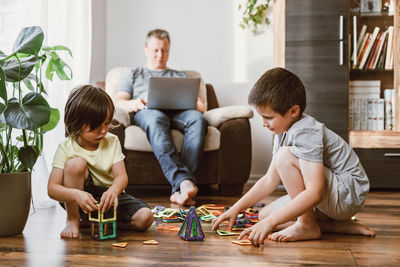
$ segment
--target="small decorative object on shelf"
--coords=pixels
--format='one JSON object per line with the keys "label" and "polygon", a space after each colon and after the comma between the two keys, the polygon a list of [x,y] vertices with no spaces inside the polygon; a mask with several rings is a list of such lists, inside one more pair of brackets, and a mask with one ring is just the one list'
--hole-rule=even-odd
{"label": "small decorative object on shelf", "polygon": [[185,240],[190,241],[202,241],[204,238],[204,234],[201,225],[197,216],[195,207],[193,205],[189,210],[178,234],[178,236],[179,236]]}
{"label": "small decorative object on shelf", "polygon": [[382,5],[381,0],[361,0],[360,5],[360,10],[361,12],[370,13],[381,12],[382,8],[381,9]]}
{"label": "small decorative object on shelf", "polygon": [[95,211],[89,213],[89,220],[91,223],[91,235],[92,239],[99,240],[103,240],[116,238],[117,229],[116,224],[116,210],[113,205],[108,211],[104,213],[99,210]]}

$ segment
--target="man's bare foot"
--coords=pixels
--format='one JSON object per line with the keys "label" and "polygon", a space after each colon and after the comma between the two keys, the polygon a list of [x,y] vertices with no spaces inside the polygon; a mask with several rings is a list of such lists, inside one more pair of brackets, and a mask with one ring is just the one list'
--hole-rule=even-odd
{"label": "man's bare foot", "polygon": [[77,220],[69,220],[67,219],[66,225],[64,229],[60,234],[61,238],[78,238],[79,236],[79,223],[80,225],[79,219]]}
{"label": "man's bare foot", "polygon": [[271,240],[283,242],[290,241],[311,240],[315,239],[319,239],[321,236],[321,232],[317,222],[310,225],[300,223],[302,222],[297,221],[296,223],[278,232],[272,234],[267,237]]}
{"label": "man's bare foot", "polygon": [[171,195],[170,200],[171,202],[176,203],[180,205],[195,205],[195,201],[193,199],[189,198],[184,198],[180,191],[178,191]]}
{"label": "man's bare foot", "polygon": [[355,234],[369,236],[375,237],[376,232],[364,225],[348,220],[338,221],[340,220],[320,220],[322,221],[318,221],[322,232],[333,233],[351,234]]}
{"label": "man's bare foot", "polygon": [[[187,205],[194,205],[195,203],[195,202],[192,198],[197,194],[198,190],[197,186],[192,182],[189,180],[184,180],[180,185],[180,192],[184,201]],[[188,203],[191,202],[192,204]]]}

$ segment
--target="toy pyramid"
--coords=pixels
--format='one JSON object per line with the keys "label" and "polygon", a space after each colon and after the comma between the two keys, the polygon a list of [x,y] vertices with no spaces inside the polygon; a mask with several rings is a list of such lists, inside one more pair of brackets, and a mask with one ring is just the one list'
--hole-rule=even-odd
{"label": "toy pyramid", "polygon": [[184,221],[178,234],[178,236],[179,236],[185,240],[192,241],[200,241],[204,239],[204,234],[200,223],[199,222],[196,212],[195,206],[191,206],[189,210]]}
{"label": "toy pyramid", "polygon": [[91,235],[92,239],[99,240],[111,239],[116,238],[117,229],[116,220],[117,220],[116,215],[116,210],[113,205],[108,211],[104,213],[99,210],[97,211],[93,211],[89,213],[89,220],[91,224]]}

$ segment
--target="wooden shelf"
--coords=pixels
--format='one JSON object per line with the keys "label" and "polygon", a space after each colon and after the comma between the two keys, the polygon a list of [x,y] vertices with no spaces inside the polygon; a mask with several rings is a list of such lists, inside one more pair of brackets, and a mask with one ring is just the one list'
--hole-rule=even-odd
{"label": "wooden shelf", "polygon": [[349,131],[349,141],[350,145],[354,148],[400,148],[400,132],[396,131]]}

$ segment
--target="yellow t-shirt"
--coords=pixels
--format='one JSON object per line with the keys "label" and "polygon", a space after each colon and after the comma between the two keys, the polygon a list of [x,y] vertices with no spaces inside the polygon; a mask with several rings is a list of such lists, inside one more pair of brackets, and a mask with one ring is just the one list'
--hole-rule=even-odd
{"label": "yellow t-shirt", "polygon": [[69,137],[63,142],[59,144],[53,160],[53,167],[64,169],[66,161],[74,157],[83,157],[87,162],[88,168],[92,175],[94,185],[111,186],[113,181],[112,169],[112,165],[124,159],[125,157],[122,152],[120,143],[118,137],[108,132],[105,137],[101,140],[97,149],[93,151],[86,150],[79,145],[73,138]]}

